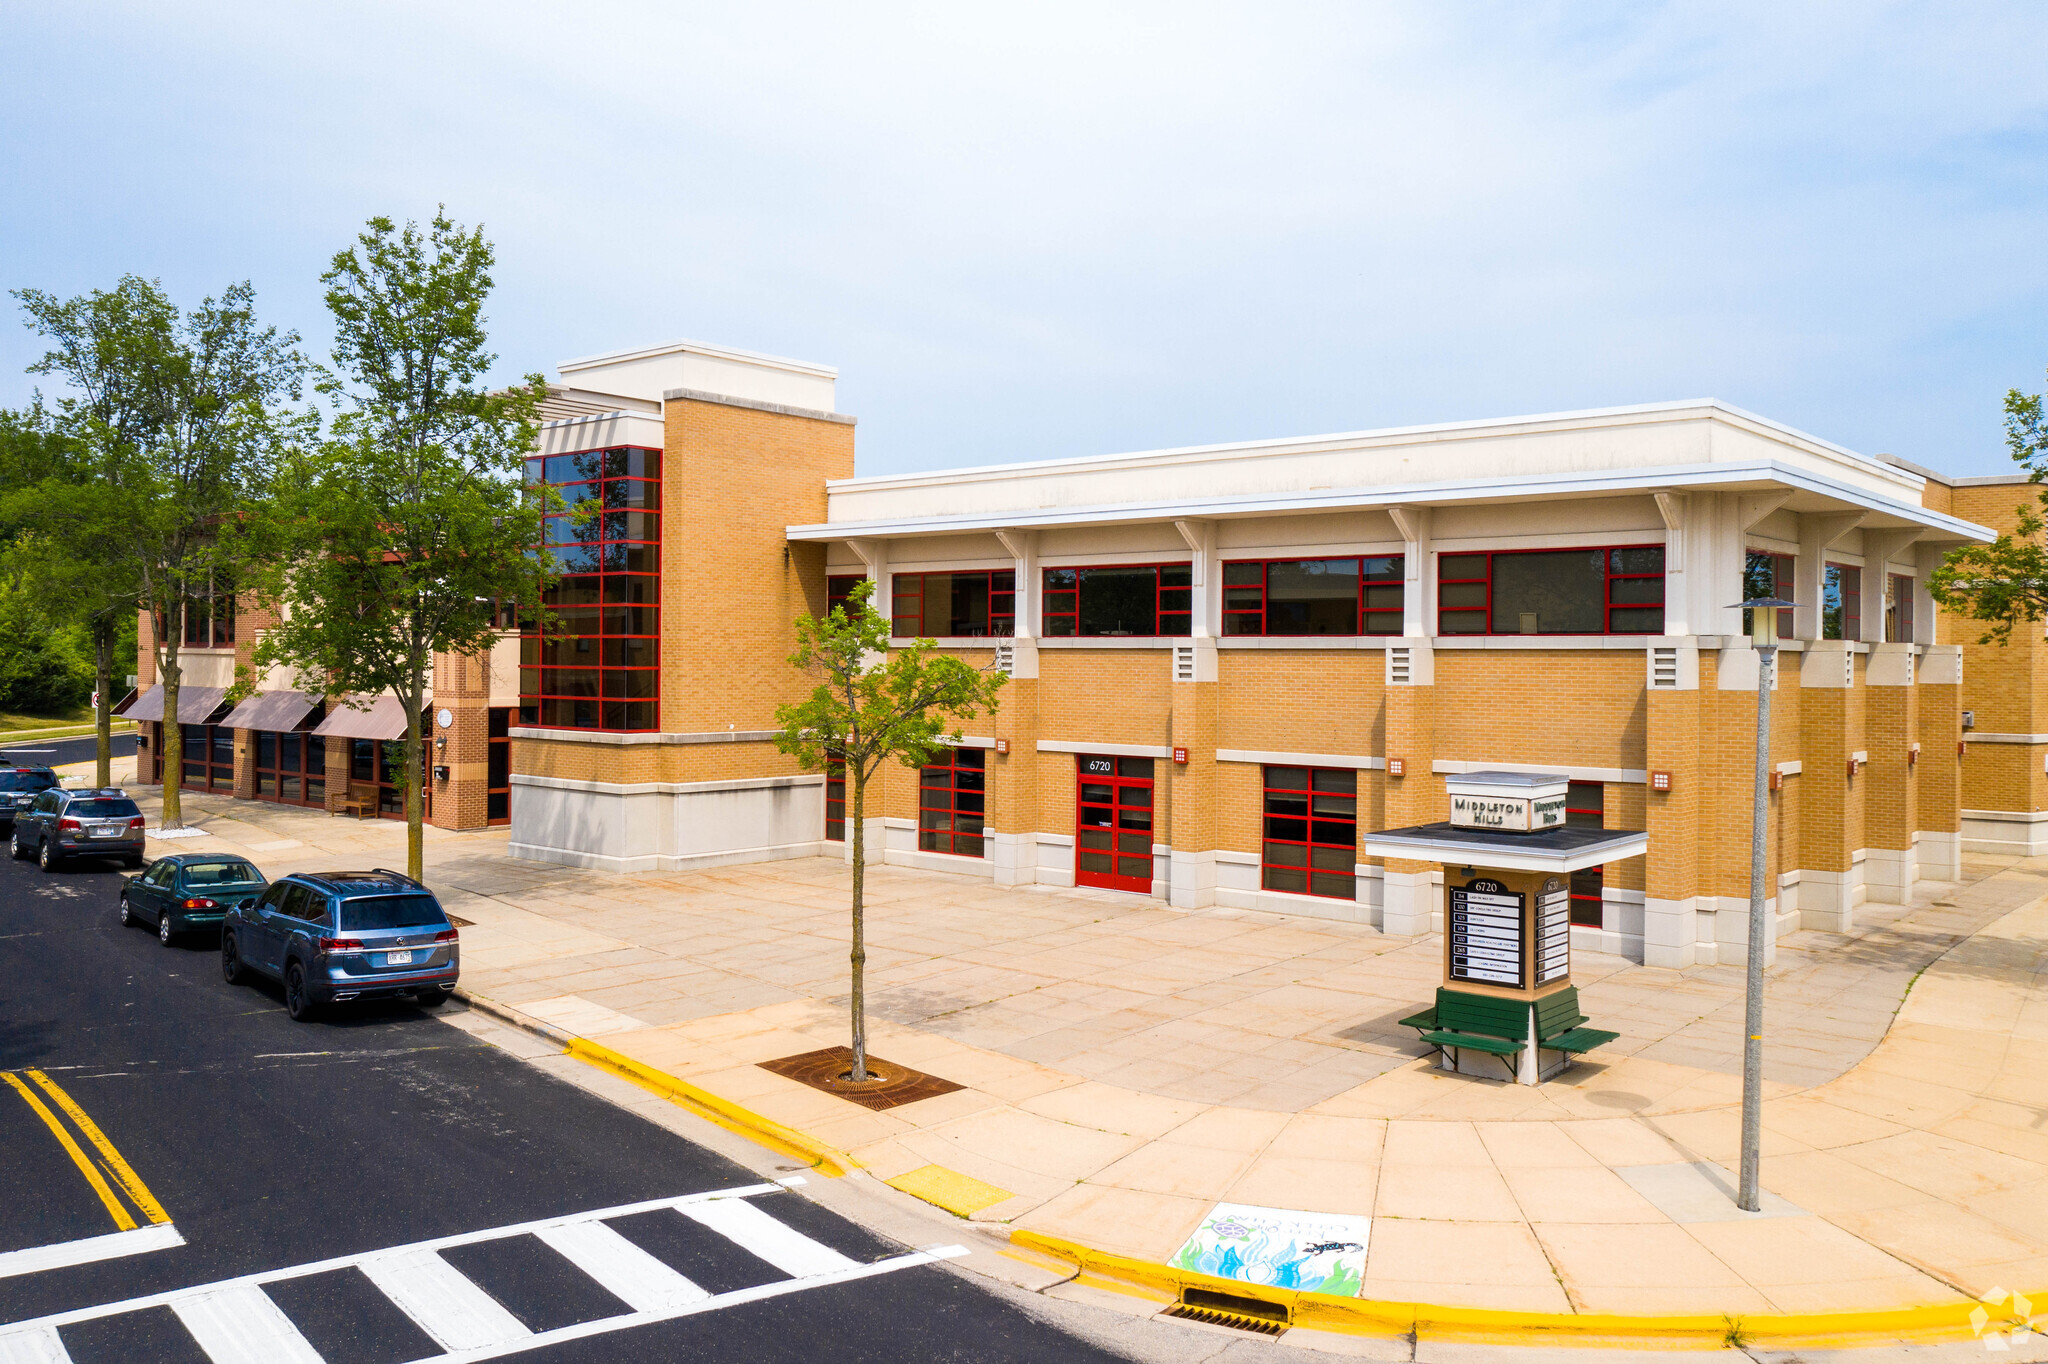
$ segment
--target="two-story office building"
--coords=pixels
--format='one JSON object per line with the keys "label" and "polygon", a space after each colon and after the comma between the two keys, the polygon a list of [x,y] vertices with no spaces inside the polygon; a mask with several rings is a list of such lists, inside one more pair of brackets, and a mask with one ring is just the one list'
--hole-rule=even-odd
{"label": "two-story office building", "polygon": [[[900,641],[920,636],[1009,678],[997,716],[974,724],[947,763],[887,771],[870,801],[869,846],[882,859],[1015,884],[1095,885],[1189,907],[1217,904],[1353,920],[1399,935],[1428,931],[1438,917],[1439,868],[1360,856],[1360,832],[1444,817],[1444,777],[1485,768],[1566,773],[1573,819],[1650,831],[1649,854],[1574,877],[1573,918],[1579,944],[1671,966],[1738,958],[1745,932],[1756,657],[1736,601],[1770,590],[1801,603],[1784,622],[1772,751],[1768,847],[1779,927],[1846,928],[1864,899],[1900,900],[1917,879],[1954,877],[1963,847],[2030,850],[2048,816],[2048,703],[2040,639],[1997,652],[1931,607],[1925,579],[1949,547],[1986,537],[2028,490],[2011,480],[1949,480],[1704,401],[871,478],[854,477],[854,419],[836,411],[832,369],[687,342],[565,363],[528,476],[606,509],[596,531],[559,524],[552,626],[436,670],[432,817],[451,828],[509,820],[514,854],[623,872],[842,852],[845,796],[835,775],[802,772],[772,745],[774,709],[814,684],[786,667],[796,614],[821,611],[867,576]],[[325,704],[272,679],[263,692],[187,739],[188,783],[333,807],[348,783],[389,783],[384,744],[404,718]],[[215,652],[223,687],[263,621],[244,608],[238,635],[194,643],[186,696]]]}
{"label": "two-story office building", "polygon": [[870,810],[870,845],[888,860],[1018,883],[1099,885],[1191,907],[1216,903],[1369,922],[1393,934],[1427,931],[1437,916],[1438,868],[1359,857],[1359,831],[1442,818],[1444,776],[1484,768],[1567,773],[1574,818],[1651,831],[1649,856],[1578,876],[1573,895],[1580,942],[1671,966],[1733,957],[1745,935],[1751,739],[1757,666],[1736,601],[1767,589],[1802,603],[1786,622],[1772,758],[1771,871],[1780,926],[1847,927],[1864,898],[1899,899],[1921,877],[1953,878],[1961,849],[1961,647],[1940,642],[1925,577],[1947,549],[1989,533],[1949,511],[1949,485],[1709,401],[871,478],[852,477],[853,423],[834,411],[831,370],[683,345],[564,365],[564,396],[591,409],[548,426],[533,475],[621,510],[618,546],[565,546],[560,637],[525,640],[522,724],[513,730],[513,843],[519,853],[621,871],[832,852],[845,829],[840,784],[773,751],[773,709],[811,685],[785,667],[796,613],[821,610],[867,576],[899,639],[922,637],[1009,678],[1000,712],[922,774],[890,769]]}

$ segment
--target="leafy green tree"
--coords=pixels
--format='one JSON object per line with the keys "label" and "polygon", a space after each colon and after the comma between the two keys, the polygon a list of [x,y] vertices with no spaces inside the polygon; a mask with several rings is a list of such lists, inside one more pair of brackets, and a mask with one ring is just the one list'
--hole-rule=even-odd
{"label": "leafy green tree", "polygon": [[521,386],[493,393],[483,386],[496,357],[489,352],[482,309],[492,286],[493,251],[479,228],[464,229],[439,212],[427,229],[373,217],[351,247],[336,254],[322,280],[335,325],[333,366],[317,387],[339,409],[325,437],[282,463],[266,515],[249,523],[248,541],[258,592],[281,607],[282,621],[258,644],[257,664],[284,664],[328,694],[395,697],[408,716],[402,763],[410,876],[423,874],[422,725],[436,653],[480,654],[499,634],[498,601],[534,602],[553,572],[540,550],[542,504],[522,490],[523,459],[535,443],[545,380],[535,373]]}
{"label": "leafy green tree", "polygon": [[[2048,487],[2044,487],[2032,502],[2018,506],[2016,527],[1988,546],[1970,545],[1951,551],[1929,578],[1929,592],[1938,603],[1989,626],[1979,642],[2007,644],[2016,625],[2040,621],[2048,611],[2048,543],[2044,543],[2044,507],[2048,507]],[[2007,444],[2015,462],[2027,471],[2033,484],[2048,482],[2048,421],[2042,394],[2027,395],[2014,388],[2007,393],[2004,406]]]}
{"label": "leafy green tree", "polygon": [[28,517],[45,577],[94,633],[98,675],[101,775],[106,776],[112,655],[121,616],[138,611],[154,619],[153,648],[164,695],[163,827],[181,827],[182,737],[178,706],[185,613],[214,583],[234,573],[234,535],[282,435],[292,426],[281,405],[297,398],[304,369],[294,334],[258,323],[252,287],[244,281],[182,314],[158,283],[129,275],[114,287],[63,301],[33,288],[16,291],[32,330],[55,344],[29,371],[63,378],[71,391],[58,399],[52,419],[71,458],[36,482],[17,488],[12,511]]}
{"label": "leafy green tree", "polygon": [[850,799],[849,826],[852,860],[851,901],[851,1023],[854,1082],[868,1081],[864,999],[865,791],[870,780],[890,758],[913,770],[926,765],[962,737],[957,724],[995,710],[1006,675],[978,670],[956,658],[937,653],[935,641],[920,639],[907,648],[889,651],[889,623],[869,607],[875,584],[866,579],[823,619],[802,615],[795,622],[798,644],[790,665],[822,677],[809,698],[777,709],[777,748],[797,758],[806,771],[819,771],[841,762]]}

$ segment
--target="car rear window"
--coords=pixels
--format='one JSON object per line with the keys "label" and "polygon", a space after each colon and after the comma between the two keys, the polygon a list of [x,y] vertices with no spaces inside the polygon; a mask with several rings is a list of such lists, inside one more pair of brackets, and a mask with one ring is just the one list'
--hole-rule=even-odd
{"label": "car rear window", "polygon": [[344,900],[342,904],[339,931],[360,931],[420,927],[445,923],[447,917],[433,897],[419,893]]}
{"label": "car rear window", "polygon": [[186,864],[186,884],[193,886],[233,885],[260,883],[264,879],[251,864],[237,861]]}
{"label": "car rear window", "polygon": [[131,799],[95,798],[75,801],[65,810],[66,815],[89,818],[134,817],[140,814],[139,809]]}
{"label": "car rear window", "polygon": [[51,788],[58,784],[54,778],[39,772],[22,772],[8,771],[0,773],[0,791],[13,792],[36,792]]}

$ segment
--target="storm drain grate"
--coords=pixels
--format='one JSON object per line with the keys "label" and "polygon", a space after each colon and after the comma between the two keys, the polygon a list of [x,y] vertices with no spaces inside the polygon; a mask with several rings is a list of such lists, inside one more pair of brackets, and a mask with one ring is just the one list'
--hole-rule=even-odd
{"label": "storm drain grate", "polygon": [[1253,1298],[1206,1289],[1188,1288],[1183,1290],[1181,1301],[1164,1311],[1165,1316],[1225,1327],[1267,1336],[1279,1336],[1289,1328],[1289,1313],[1286,1307]]}

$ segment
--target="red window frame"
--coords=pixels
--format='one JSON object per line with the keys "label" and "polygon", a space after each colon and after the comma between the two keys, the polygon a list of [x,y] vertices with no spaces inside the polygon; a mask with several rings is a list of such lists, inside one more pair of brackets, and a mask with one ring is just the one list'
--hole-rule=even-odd
{"label": "red window frame", "polygon": [[845,608],[853,590],[866,577],[865,573],[851,575],[829,575],[827,581],[827,616],[834,609]]}
{"label": "red window frame", "polygon": [[827,841],[844,842],[847,836],[846,772],[844,759],[839,757],[827,757],[825,772],[825,825],[824,836]]}
{"label": "red window frame", "polygon": [[[553,628],[541,628],[534,618],[521,622],[520,721],[523,725],[614,732],[653,732],[659,729],[661,586],[662,451],[645,446],[610,446],[526,459],[529,483],[590,490],[577,500],[598,502],[597,537],[578,537],[554,544],[554,523],[575,524],[568,510],[550,514],[542,548],[567,568],[547,597],[566,589],[597,594],[594,603],[542,602],[545,608],[558,612]],[[595,654],[587,661],[550,657],[560,640]],[[587,628],[572,628],[579,618]]]}
{"label": "red window frame", "polygon": [[[1015,569],[969,569],[893,574],[891,581],[891,636],[897,638],[932,637],[956,638],[975,637],[944,634],[929,636],[920,628],[905,631],[901,628],[906,619],[922,624],[925,580],[932,576],[959,578],[980,577],[986,579],[989,621],[988,637],[1014,637],[1015,597]],[[917,609],[906,614],[902,605],[907,599],[917,602]],[[1009,587],[998,586],[999,579],[1008,579]]]}
{"label": "red window frame", "polygon": [[[1744,596],[1753,595],[1762,585],[1752,581],[1752,575],[1763,561],[1768,561],[1772,581],[1764,594],[1788,601],[1795,600],[1795,556],[1768,550],[1748,549],[1745,555]],[[1794,637],[1794,616],[1791,611],[1782,609],[1778,613],[1778,638],[1789,639]],[[1747,610],[1744,614],[1745,634],[1753,627]]]}
{"label": "red window frame", "polygon": [[920,851],[979,858],[985,856],[986,784],[986,750],[975,748],[954,748],[945,755],[945,761],[925,765],[920,770],[919,789],[918,846]]}
{"label": "red window frame", "polygon": [[[1822,638],[1857,641],[1862,639],[1861,603],[1862,567],[1826,560],[1823,565],[1820,631]],[[1838,580],[1842,614],[1841,633],[1833,636],[1827,633],[1828,593],[1834,585],[1829,579],[1837,572],[1840,576]]]}
{"label": "red window frame", "polygon": [[236,643],[236,598],[231,592],[188,600],[181,611],[183,644],[189,647],[227,647]]}
{"label": "red window frame", "polygon": [[[1357,822],[1357,769],[1271,765],[1262,768],[1261,881],[1263,889],[1335,899],[1356,900]],[[1339,832],[1348,834],[1348,841],[1338,841]]]}
{"label": "red window frame", "polygon": [[[1223,636],[1320,637],[1307,632],[1269,631],[1266,614],[1272,565],[1313,562],[1348,562],[1358,565],[1359,583],[1351,636],[1374,637],[1402,634],[1405,603],[1404,555],[1321,556],[1309,559],[1297,557],[1223,561],[1222,567],[1222,632]],[[1383,560],[1391,566],[1392,583],[1403,599],[1392,608],[1367,605],[1371,588],[1387,586],[1386,581],[1366,578],[1364,563]],[[1232,570],[1253,567],[1258,568],[1258,583],[1231,583]],[[1257,605],[1247,605],[1253,592],[1257,594]]]}
{"label": "red window frame", "polygon": [[[1494,560],[1503,557],[1603,553],[1603,579],[1602,630],[1596,631],[1537,631],[1538,636],[1581,637],[1592,635],[1641,635],[1653,633],[1639,629],[1617,630],[1612,625],[1614,613],[1619,610],[1643,610],[1653,606],[1662,614],[1665,603],[1615,601],[1615,582],[1624,581],[1665,580],[1664,544],[1629,544],[1621,545],[1591,545],[1534,550],[1463,551],[1438,553],[1438,634],[1465,637],[1523,635],[1521,631],[1497,631],[1493,629],[1493,594]],[[1654,572],[1616,572],[1617,554],[1635,550],[1657,550],[1660,567]],[[1467,605],[1445,606],[1441,589],[1446,585],[1483,585],[1484,606]],[[1483,557],[1486,566],[1484,576],[1452,578],[1444,575],[1448,561]],[[1445,622],[1446,616],[1475,614],[1484,611],[1486,630],[1450,629]]]}
{"label": "red window frame", "polygon": [[1913,642],[1915,622],[1914,613],[1914,598],[1916,579],[1910,575],[1886,573],[1887,589],[1885,624],[1885,642]]}
{"label": "red window frame", "polygon": [[[1570,921],[1574,926],[1603,927],[1604,883],[1604,866],[1595,866],[1570,873]],[[1566,811],[1567,825],[1577,824],[1592,827],[1604,827],[1604,783],[1572,782],[1568,786]]]}
{"label": "red window frame", "polygon": [[[1192,564],[1188,560],[1146,563],[1117,563],[1052,567],[1042,569],[1041,635],[1050,638],[1084,637],[1093,638],[1184,638],[1192,634]],[[1129,635],[1080,635],[1080,575],[1096,571],[1127,571],[1147,569],[1153,572],[1154,607],[1151,634],[1133,632]],[[1178,570],[1189,575],[1188,584],[1167,584],[1163,581],[1166,570]],[[1175,616],[1179,618],[1180,629],[1165,628]],[[1059,581],[1059,575],[1073,575],[1070,581]]]}

